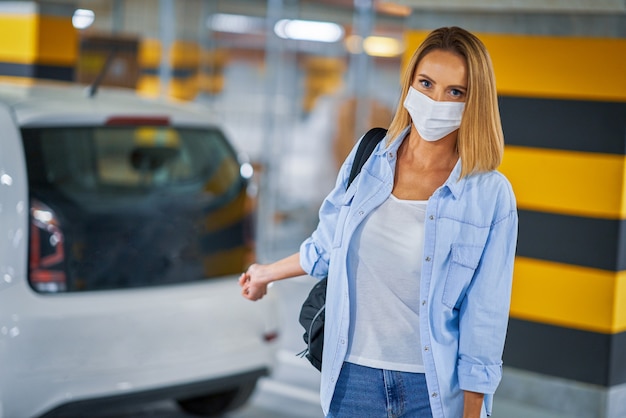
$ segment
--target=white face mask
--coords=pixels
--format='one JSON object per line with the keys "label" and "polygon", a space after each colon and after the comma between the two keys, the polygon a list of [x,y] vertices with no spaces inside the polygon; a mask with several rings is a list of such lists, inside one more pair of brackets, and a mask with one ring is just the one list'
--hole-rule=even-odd
{"label": "white face mask", "polygon": [[436,141],[444,137],[459,128],[465,106],[465,102],[436,102],[411,86],[404,102],[404,106],[410,114],[414,125],[421,137],[427,141]]}

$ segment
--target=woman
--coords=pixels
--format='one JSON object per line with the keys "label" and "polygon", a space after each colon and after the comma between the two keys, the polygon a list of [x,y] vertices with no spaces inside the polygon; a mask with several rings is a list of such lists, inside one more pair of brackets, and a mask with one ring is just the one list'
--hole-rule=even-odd
{"label": "woman", "polygon": [[252,265],[240,278],[243,296],[253,301],[263,297],[270,282],[304,274],[320,278],[328,275],[321,395],[322,410],[329,417],[381,417],[385,416],[466,418],[490,415],[493,394],[501,378],[501,359],[506,333],[517,231],[517,215],[514,195],[507,179],[495,170],[501,162],[504,147],[493,70],[488,53],[480,40],[463,29],[453,27],[433,30],[413,55],[403,76],[400,102],[385,141],[381,142],[349,188],[345,187],[355,153],[354,149],[341,169],[336,186],[321,205],[319,226],[294,255],[268,265]]}

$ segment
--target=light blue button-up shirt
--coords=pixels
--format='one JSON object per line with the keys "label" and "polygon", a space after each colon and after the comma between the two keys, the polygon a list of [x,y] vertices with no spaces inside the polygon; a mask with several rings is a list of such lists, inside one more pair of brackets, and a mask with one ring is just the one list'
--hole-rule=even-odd
{"label": "light blue button-up shirt", "polygon": [[[497,171],[475,174],[459,180],[461,165],[460,160],[445,183],[429,198],[426,211],[424,253],[415,255],[423,258],[420,288],[420,333],[423,357],[433,417],[457,418],[462,416],[464,390],[486,394],[482,416],[490,415],[492,397],[502,377],[502,356],[508,320],[513,267],[517,236],[517,212],[514,194],[508,180]],[[322,203],[319,213],[320,221],[315,231],[300,247],[300,265],[310,275],[319,278],[328,277],[323,365],[321,376],[321,403],[323,411],[327,415],[337,379],[346,355],[350,323],[349,274],[355,267],[348,265],[348,247],[358,225],[373,210],[388,198],[393,188],[397,150],[409,131],[407,127],[387,148],[383,139],[347,191],[346,186],[356,147],[352,151],[341,168],[335,187]]]}

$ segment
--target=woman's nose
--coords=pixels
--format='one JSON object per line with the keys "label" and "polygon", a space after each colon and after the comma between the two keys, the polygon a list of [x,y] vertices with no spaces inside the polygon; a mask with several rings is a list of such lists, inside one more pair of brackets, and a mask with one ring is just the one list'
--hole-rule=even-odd
{"label": "woman's nose", "polygon": [[445,97],[444,96],[445,91],[440,91],[436,89],[432,92],[432,93],[430,97],[432,100],[440,102],[440,101],[444,101]]}

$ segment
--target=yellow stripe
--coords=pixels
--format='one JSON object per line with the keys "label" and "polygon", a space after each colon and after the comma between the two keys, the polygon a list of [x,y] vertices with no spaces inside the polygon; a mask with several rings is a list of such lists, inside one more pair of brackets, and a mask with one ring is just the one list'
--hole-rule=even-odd
{"label": "yellow stripe", "polygon": [[170,60],[174,71],[178,70],[182,70],[187,74],[191,74],[183,77],[177,77],[175,72],[170,82],[170,96],[182,100],[193,100],[199,92],[200,78],[199,70],[200,58],[200,48],[198,44],[194,42],[177,40],[172,44],[170,56]]}
{"label": "yellow stripe", "polygon": [[[148,69],[159,68],[160,64],[161,48],[160,42],[156,39],[146,38],[141,41],[139,47],[138,60],[139,66],[143,69]],[[159,97],[161,88],[159,75],[157,75],[140,73],[138,79],[136,88],[139,94],[147,97],[154,98]]]}
{"label": "yellow stripe", "polygon": [[74,66],[78,54],[77,33],[71,22],[71,17],[65,17],[30,15],[11,14],[7,15],[0,15],[0,61],[21,64],[33,64],[65,65]]}
{"label": "yellow stripe", "polygon": [[138,60],[140,67],[145,68],[157,68],[160,66],[161,46],[160,41],[155,39],[147,38],[141,41],[139,48],[139,55]]}
{"label": "yellow stripe", "polygon": [[[174,72],[177,70],[188,70],[191,75],[184,77],[176,77],[175,75],[170,79],[168,95],[176,99],[185,100],[191,100],[195,98],[199,91],[200,76],[199,72],[200,54],[200,48],[198,44],[194,42],[176,40],[172,45],[170,52],[170,61]],[[139,53],[139,61],[141,68],[159,68],[161,57],[161,45],[160,41],[153,39],[146,39],[141,42]],[[139,78],[137,90],[143,95],[150,97],[157,97],[160,93],[160,80],[158,76],[142,74]]]}
{"label": "yellow stripe", "polygon": [[38,31],[37,33],[38,20],[36,15],[18,15],[11,14],[7,15],[0,15],[0,61],[23,64],[33,63],[37,56],[37,43]]}
{"label": "yellow stripe", "polygon": [[507,36],[483,35],[484,41],[492,56],[499,92],[510,95],[524,95],[536,97],[572,98],[621,101],[626,99],[626,39],[557,38],[553,37]]}
{"label": "yellow stripe", "polygon": [[615,307],[614,318],[615,330],[617,332],[626,330],[626,272],[619,272],[617,276],[615,287],[613,302],[613,306]]}
{"label": "yellow stripe", "polygon": [[64,65],[75,66],[78,55],[78,33],[72,24],[71,17],[45,16],[39,16],[38,37],[38,55],[37,62],[41,64]]}
{"label": "yellow stripe", "polygon": [[525,209],[581,216],[614,219],[626,219],[626,185],[625,156],[619,155],[506,146],[503,162],[499,169],[510,180],[516,195],[519,207]]}
{"label": "yellow stripe", "polygon": [[171,47],[170,60],[173,68],[188,68],[196,70],[198,69],[200,61],[200,56],[201,50],[199,45],[195,42],[176,40]]}
{"label": "yellow stripe", "polygon": [[0,75],[0,83],[4,83],[15,84],[25,86],[32,86],[39,82],[37,79],[29,78],[31,77],[26,77],[10,76]]}
{"label": "yellow stripe", "polygon": [[[489,51],[494,65],[499,93],[505,95],[614,101],[626,101],[626,39],[557,37],[520,35],[482,34],[476,34],[484,43]],[[428,32],[420,31],[409,31],[406,35],[407,48],[404,57],[405,64],[414,51],[425,38]]]}
{"label": "yellow stripe", "polygon": [[161,90],[160,78],[155,75],[149,75],[141,74],[138,79],[136,89],[139,94],[145,97],[152,98],[156,98],[160,96]]}
{"label": "yellow stripe", "polygon": [[618,333],[626,330],[626,271],[614,272],[531,259],[517,256],[515,266],[511,307],[511,316],[516,318],[571,328],[604,333]]}

